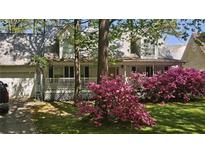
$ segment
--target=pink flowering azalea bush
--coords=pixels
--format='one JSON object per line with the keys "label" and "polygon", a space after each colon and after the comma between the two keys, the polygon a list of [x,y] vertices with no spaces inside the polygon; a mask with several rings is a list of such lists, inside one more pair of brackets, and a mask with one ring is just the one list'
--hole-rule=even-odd
{"label": "pink flowering azalea bush", "polygon": [[205,71],[201,71],[193,69],[173,68],[164,73],[161,74],[159,73],[152,77],[143,77],[143,79],[140,79],[140,75],[136,74],[132,75],[131,80],[134,88],[139,92],[139,88],[141,93],[140,94],[144,96],[144,100],[148,100],[154,102],[170,101],[175,100],[179,101],[182,100],[185,102],[187,102],[191,100],[189,99],[201,97],[205,96]]}
{"label": "pink flowering azalea bush", "polygon": [[92,91],[95,95],[93,99],[95,101],[93,102],[81,102],[76,106],[78,106],[80,115],[89,115],[94,123],[99,126],[106,120],[110,120],[114,122],[125,121],[125,122],[129,122],[131,123],[133,127],[138,128],[144,125],[149,126],[153,126],[155,123],[155,121],[145,109],[144,105],[143,104],[139,102],[138,97],[134,95],[134,91],[132,86],[128,84],[125,84],[121,77],[117,77],[116,79],[109,78],[104,76],[100,84],[92,83],[88,84],[88,89]]}
{"label": "pink flowering azalea bush", "polygon": [[129,80],[129,84],[133,87],[135,94],[141,101],[143,101],[146,93],[145,92],[144,84],[148,81],[148,76],[147,78],[146,74],[136,73],[132,73]]}

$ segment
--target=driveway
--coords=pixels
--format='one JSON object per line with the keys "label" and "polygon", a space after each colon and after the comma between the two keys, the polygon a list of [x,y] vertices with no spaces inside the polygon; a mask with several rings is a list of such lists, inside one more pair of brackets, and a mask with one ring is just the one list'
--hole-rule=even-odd
{"label": "driveway", "polygon": [[33,134],[37,133],[34,125],[32,119],[31,115],[31,111],[29,107],[28,102],[27,100],[19,99],[13,99],[15,100],[11,100],[9,104],[10,105],[10,109],[9,113],[5,116],[0,116],[0,134]]}

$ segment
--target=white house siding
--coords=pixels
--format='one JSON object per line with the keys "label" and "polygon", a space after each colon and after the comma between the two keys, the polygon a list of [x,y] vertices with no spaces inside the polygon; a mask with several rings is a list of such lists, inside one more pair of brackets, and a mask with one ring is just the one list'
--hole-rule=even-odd
{"label": "white house siding", "polygon": [[192,36],[189,41],[185,50],[184,54],[182,58],[183,61],[185,61],[185,64],[183,64],[183,67],[188,68],[192,68],[200,70],[205,70],[205,54],[204,52],[198,44],[196,44],[193,38],[193,36]]}
{"label": "white house siding", "polygon": [[26,97],[33,97],[35,96],[34,75],[35,70],[34,67],[28,66],[0,66],[0,81],[4,81],[3,82],[8,84],[8,88],[7,89],[11,98]]}
{"label": "white house siding", "polygon": [[[74,63],[72,62],[57,62],[53,61],[52,63],[51,61],[51,66],[53,66],[53,79],[48,77],[49,72],[47,67],[47,69],[45,69],[45,76],[46,80],[45,87],[45,100],[56,100],[64,99],[63,100],[71,99],[73,98],[74,86],[74,78],[66,77],[65,78],[64,71],[65,66],[71,67],[70,66],[74,67]],[[85,63],[81,63],[81,71],[82,71],[84,66],[88,66],[89,68],[89,78],[83,78],[82,76],[81,81],[82,87],[86,87],[86,85],[83,86],[83,83],[87,83],[89,81],[87,80],[92,81],[96,80],[97,72],[97,65],[93,63],[87,63],[83,62]]]}

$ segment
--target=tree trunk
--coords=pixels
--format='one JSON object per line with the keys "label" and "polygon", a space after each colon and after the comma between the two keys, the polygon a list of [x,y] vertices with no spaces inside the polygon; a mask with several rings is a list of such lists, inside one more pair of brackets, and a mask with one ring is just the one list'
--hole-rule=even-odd
{"label": "tree trunk", "polygon": [[33,19],[33,34],[36,34],[36,19]]}
{"label": "tree trunk", "polygon": [[46,30],[46,19],[43,19],[43,33],[45,36]]}
{"label": "tree trunk", "polygon": [[41,92],[41,72],[40,67],[38,62],[36,65],[36,80],[35,78],[36,90],[35,88],[36,97],[35,97],[37,100],[41,100],[42,99]]}
{"label": "tree trunk", "polygon": [[80,90],[81,90],[80,74],[80,52],[79,54],[80,50],[79,45],[80,27],[80,21],[79,19],[75,19],[74,22],[74,47],[75,57],[74,62],[75,78],[75,82],[74,97],[74,102],[77,103],[79,99]]}
{"label": "tree trunk", "polygon": [[101,79],[101,76],[108,75],[108,47],[109,43],[108,38],[110,24],[109,19],[100,19],[99,22],[99,33],[98,50],[98,64],[97,79],[97,83],[100,83]]}

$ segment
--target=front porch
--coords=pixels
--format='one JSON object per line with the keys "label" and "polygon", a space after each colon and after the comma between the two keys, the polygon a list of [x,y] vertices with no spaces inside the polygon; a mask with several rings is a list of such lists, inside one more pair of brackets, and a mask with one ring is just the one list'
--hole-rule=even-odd
{"label": "front porch", "polygon": [[[69,100],[73,99],[75,82],[75,76],[73,63],[64,63],[60,62],[62,63],[54,63],[46,70],[45,71],[45,81],[43,91],[41,89],[39,92],[43,92],[44,98],[46,100]],[[146,74],[148,76],[152,76],[158,72],[163,72],[167,70],[172,66],[175,66],[180,63],[175,61],[155,60],[127,60],[129,61],[125,61],[114,64],[110,64],[109,67],[109,75],[114,77],[119,75],[124,76],[126,82],[129,78],[131,74],[131,73],[135,72],[142,73]],[[89,94],[89,92],[87,88],[88,83],[97,81],[97,68],[95,64],[91,63],[84,63],[86,64],[81,64],[81,71],[80,73],[81,77],[81,81],[82,97],[87,99]]]}
{"label": "front porch", "polygon": [[[47,100],[72,100],[74,95],[75,78],[46,78],[45,81],[45,90],[44,99]],[[90,96],[89,92],[87,89],[87,87],[88,83],[92,82],[96,82],[97,80],[97,78],[91,77],[89,78],[81,78],[81,86],[82,92],[81,90],[82,98],[84,99],[88,99]]]}
{"label": "front porch", "polygon": [[[45,89],[48,90],[65,90],[69,89],[70,90],[74,89],[75,83],[75,78],[46,78],[45,83]],[[88,83],[92,82],[96,82],[97,80],[97,78],[95,77],[91,77],[89,78],[81,78],[81,87],[82,89],[86,89]]]}

